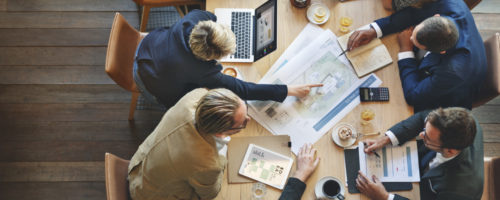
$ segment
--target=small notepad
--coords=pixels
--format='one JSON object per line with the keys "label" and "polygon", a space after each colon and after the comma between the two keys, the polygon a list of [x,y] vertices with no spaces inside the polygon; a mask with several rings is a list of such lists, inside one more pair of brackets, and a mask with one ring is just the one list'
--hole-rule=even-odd
{"label": "small notepad", "polygon": [[282,155],[265,148],[258,146],[254,144],[249,144],[248,148],[239,171],[239,175],[240,174],[247,177],[261,182],[268,185],[279,189],[283,189],[293,164],[293,159],[289,157]]}
{"label": "small notepad", "polygon": [[[358,77],[361,77],[370,73],[391,63],[392,63],[392,59],[387,49],[380,39],[376,38],[369,43],[346,53],[347,57],[351,63]],[[343,51],[347,48],[347,44],[350,36],[353,32],[350,33],[337,38],[337,39]]]}

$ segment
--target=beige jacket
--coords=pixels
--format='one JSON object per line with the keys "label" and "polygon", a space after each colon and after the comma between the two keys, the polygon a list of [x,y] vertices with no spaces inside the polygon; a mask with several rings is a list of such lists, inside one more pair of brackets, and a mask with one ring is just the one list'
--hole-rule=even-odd
{"label": "beige jacket", "polygon": [[208,92],[206,89],[196,89],[184,96],[176,105],[169,109],[153,132],[146,138],[132,158],[128,168],[129,174],[128,178],[130,183],[129,185],[131,196],[134,200],[140,200],[153,199],[157,200],[166,199],[208,199],[215,198],[220,190],[221,186],[223,173],[226,162],[225,157],[220,157],[216,149],[214,138],[210,135],[202,135],[195,130],[194,123],[194,119],[195,107],[199,99]]}

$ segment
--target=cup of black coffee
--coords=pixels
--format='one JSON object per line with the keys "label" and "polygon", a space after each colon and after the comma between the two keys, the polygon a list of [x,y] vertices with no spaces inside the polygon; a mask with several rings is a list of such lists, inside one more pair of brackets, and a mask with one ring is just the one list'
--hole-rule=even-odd
{"label": "cup of black coffee", "polygon": [[344,194],[344,188],[343,188],[340,180],[336,178],[328,176],[327,177],[323,177],[316,185],[315,192],[318,199],[332,199],[343,200],[345,199]]}

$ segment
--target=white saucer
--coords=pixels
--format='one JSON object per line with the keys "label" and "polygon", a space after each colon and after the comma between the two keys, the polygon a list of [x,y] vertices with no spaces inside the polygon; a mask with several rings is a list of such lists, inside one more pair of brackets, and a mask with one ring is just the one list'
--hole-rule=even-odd
{"label": "white saucer", "polygon": [[[325,4],[321,3],[313,3],[315,4],[311,4],[307,10],[307,18],[311,23],[320,25],[326,23],[328,20],[330,15],[330,11],[328,7]],[[322,22],[318,22],[314,20],[314,11],[315,11],[317,7],[321,7],[325,8],[326,12],[324,20]]]}
{"label": "white saucer", "polygon": [[[325,182],[329,180],[334,180],[340,183],[340,194],[343,196],[345,196],[345,191],[343,183],[338,179],[334,177],[330,176],[326,176],[322,178],[316,183],[314,191],[317,199],[330,199],[332,198],[327,198],[326,195],[324,195],[322,187]],[[337,199],[339,198],[334,198]]]}
{"label": "white saucer", "polygon": [[[332,137],[334,143],[341,147],[346,148],[352,146],[356,141],[358,135],[356,131],[352,125],[345,123],[339,123],[333,128]],[[345,126],[349,127],[352,131],[352,137],[347,140],[341,140],[338,134],[338,132],[339,128],[343,127]]]}

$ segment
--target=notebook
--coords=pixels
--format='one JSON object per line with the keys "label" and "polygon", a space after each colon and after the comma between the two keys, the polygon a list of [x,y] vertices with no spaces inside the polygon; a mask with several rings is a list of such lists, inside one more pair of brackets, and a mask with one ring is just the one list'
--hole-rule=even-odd
{"label": "notebook", "polygon": [[254,10],[250,9],[220,8],[215,8],[215,14],[217,17],[217,23],[223,24],[229,26],[236,36],[236,50],[234,54],[225,57],[220,60],[222,62],[253,62],[276,50],[277,38],[277,0],[270,0]]}
{"label": "notebook", "polygon": [[[345,164],[347,184],[349,193],[360,193],[356,186],[356,179],[360,168],[359,161],[359,157],[358,148],[354,149],[344,149]],[[384,182],[381,184],[383,184],[387,191],[396,191],[411,190],[413,187],[411,182]]]}
{"label": "notebook", "polygon": [[[346,56],[351,63],[358,77],[364,76],[370,73],[391,63],[392,63],[392,59],[387,49],[380,39],[376,38],[369,43],[365,45],[359,47],[351,51],[346,52]],[[353,32],[350,33],[337,38],[337,39],[343,51],[347,48],[347,43],[350,36]]]}

